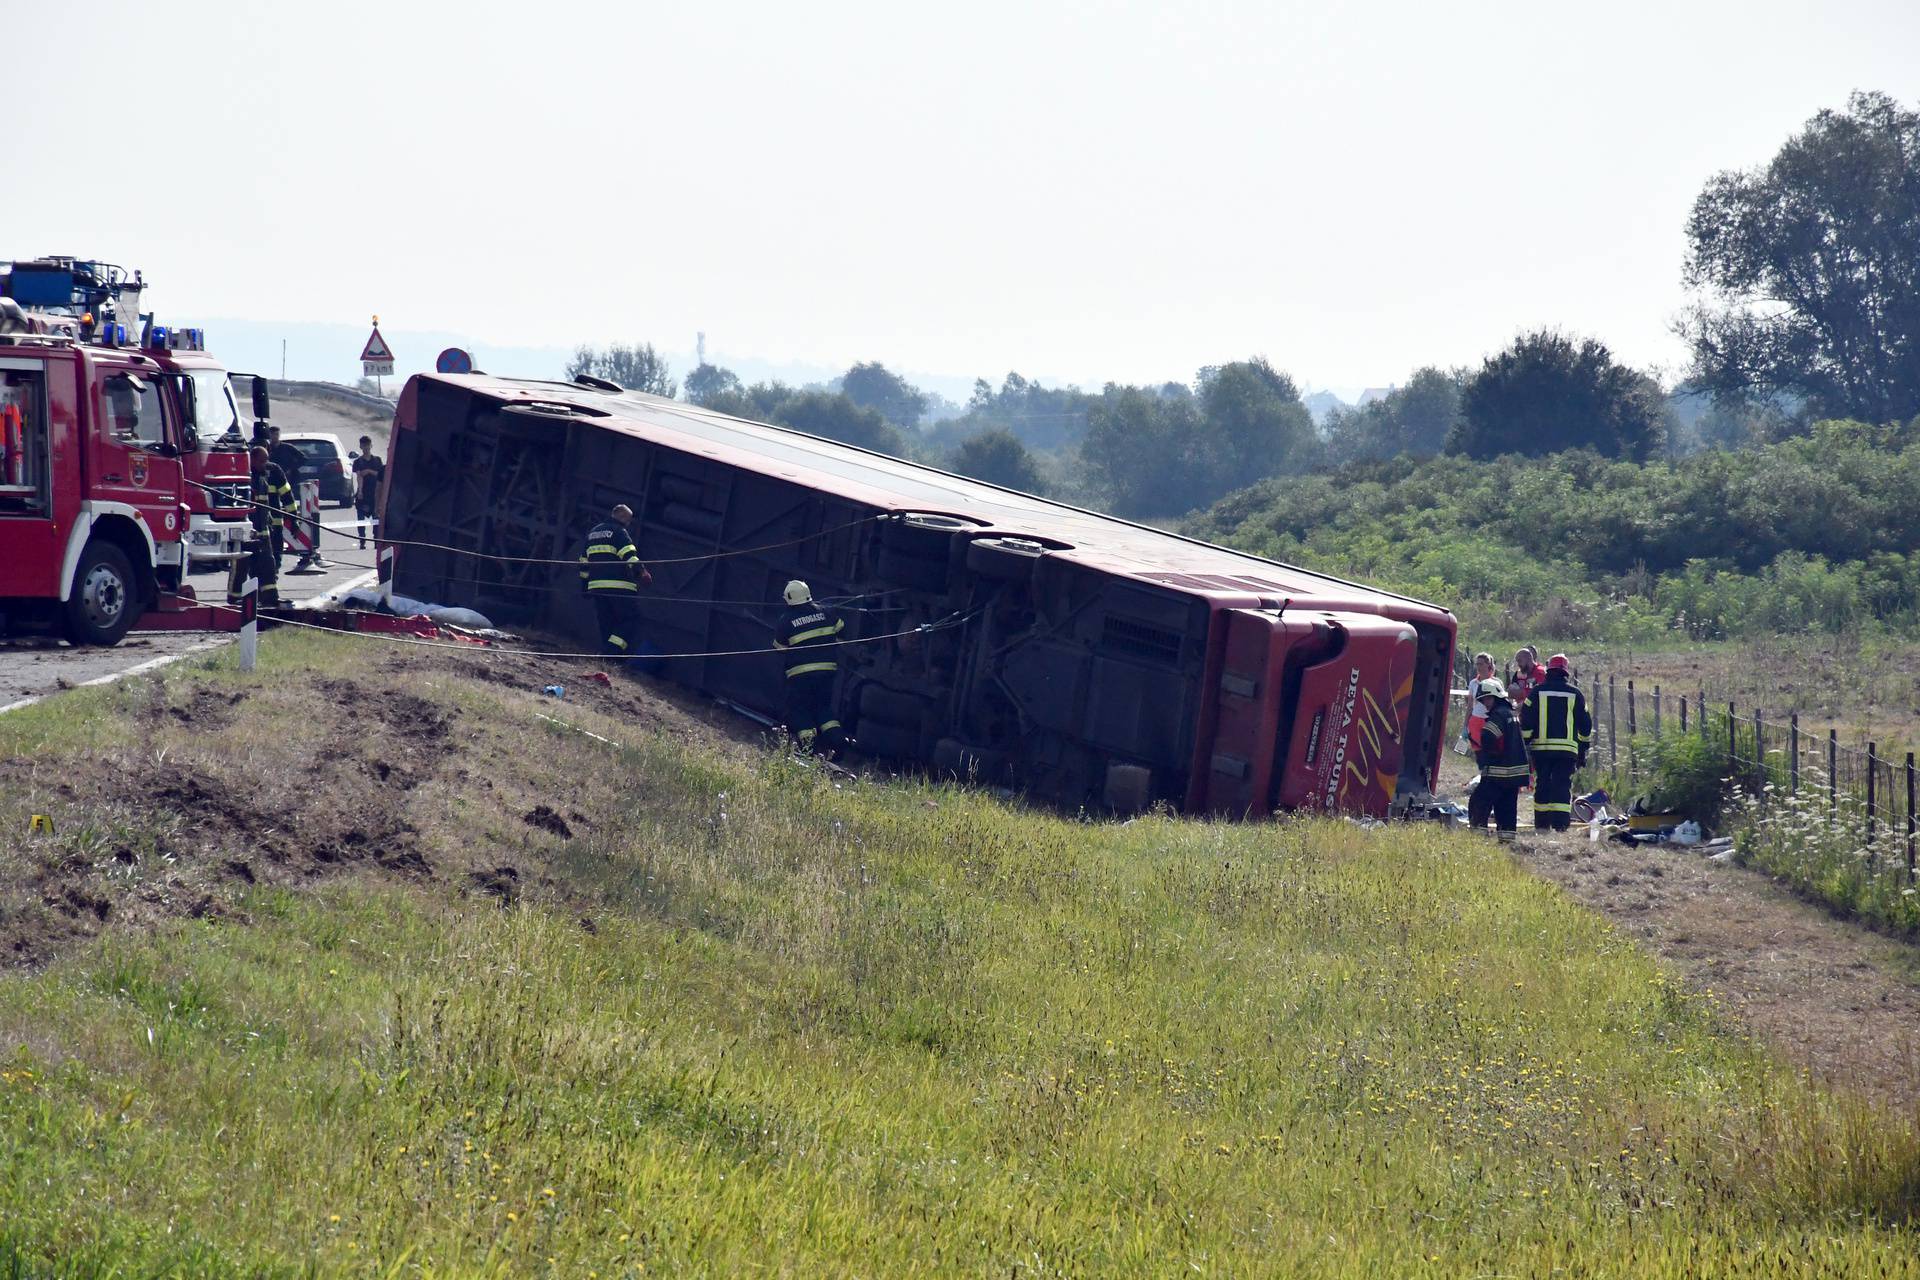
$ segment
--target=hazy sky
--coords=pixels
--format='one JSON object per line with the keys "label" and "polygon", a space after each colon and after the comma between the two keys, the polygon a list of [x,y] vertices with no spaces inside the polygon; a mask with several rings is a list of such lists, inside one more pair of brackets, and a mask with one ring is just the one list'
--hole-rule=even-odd
{"label": "hazy sky", "polygon": [[1248,4],[574,3],[0,3],[12,120],[0,182],[0,257],[71,253],[143,268],[174,317],[365,322],[539,346],[622,338],[685,351],[704,328],[712,352],[840,367],[860,358],[946,375],[1023,373],[1078,382],[1186,380],[1198,366],[1260,353],[1312,386],[1386,384],[1421,363],[1473,363],[1526,327],[1552,323],[1606,340],[1623,359],[1676,371],[1684,216],[1712,171],[1763,163],[1813,112],[1865,87],[1920,101],[1920,2],[1904,0],[1441,5],[1427,0]]}

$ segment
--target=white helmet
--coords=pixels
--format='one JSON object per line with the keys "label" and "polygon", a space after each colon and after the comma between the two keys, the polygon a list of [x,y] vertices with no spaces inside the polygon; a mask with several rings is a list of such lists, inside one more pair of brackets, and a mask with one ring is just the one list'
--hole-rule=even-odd
{"label": "white helmet", "polygon": [[810,588],[806,582],[798,580],[792,580],[787,583],[783,593],[783,597],[786,604],[794,606],[810,602],[812,598]]}

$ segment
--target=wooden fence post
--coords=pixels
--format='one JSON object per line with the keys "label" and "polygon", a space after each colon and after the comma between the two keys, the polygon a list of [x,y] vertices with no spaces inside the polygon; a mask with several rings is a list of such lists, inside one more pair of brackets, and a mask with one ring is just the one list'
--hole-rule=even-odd
{"label": "wooden fence post", "polygon": [[1756,762],[1759,767],[1762,785],[1767,781],[1766,756],[1764,745],[1764,733],[1763,710],[1756,706],[1753,713],[1753,718],[1755,730]]}
{"label": "wooden fence post", "polygon": [[1617,690],[1614,676],[1608,675],[1608,728],[1610,763],[1617,765]]}
{"label": "wooden fence post", "polygon": [[1877,763],[1877,744],[1870,741],[1867,748],[1868,758],[1867,792],[1866,799],[1866,841],[1869,852],[1869,867],[1873,867],[1877,861],[1873,846],[1875,836]]}
{"label": "wooden fence post", "polygon": [[1789,731],[1789,753],[1790,757],[1789,780],[1789,794],[1797,794],[1800,769],[1800,754],[1801,750],[1797,712],[1790,714]]}
{"label": "wooden fence post", "polygon": [[1653,735],[1657,739],[1661,736],[1662,720],[1661,687],[1656,684],[1653,690],[1652,698],[1653,718]]}
{"label": "wooden fence post", "polygon": [[1679,724],[1681,735],[1686,734],[1688,727],[1688,697],[1683,693],[1679,700]]}
{"label": "wooden fence post", "polygon": [[1737,770],[1737,740],[1736,736],[1737,714],[1735,703],[1729,701],[1727,709],[1728,763],[1729,774]]}
{"label": "wooden fence post", "polygon": [[1699,725],[1701,736],[1706,737],[1709,731],[1707,721],[1707,708],[1703,689],[1697,689],[1696,709],[1699,717]]}
{"label": "wooden fence post", "polygon": [[1914,753],[1909,751],[1906,755],[1905,770],[1907,809],[1906,858],[1909,882],[1914,881],[1916,872],[1916,773]]}
{"label": "wooden fence post", "polygon": [[1636,708],[1635,685],[1634,679],[1630,677],[1627,681],[1628,703],[1628,725],[1630,739],[1637,734],[1637,717]]}
{"label": "wooden fence post", "polygon": [[1837,813],[1837,729],[1830,726],[1828,739],[1827,768],[1828,774],[1830,811]]}

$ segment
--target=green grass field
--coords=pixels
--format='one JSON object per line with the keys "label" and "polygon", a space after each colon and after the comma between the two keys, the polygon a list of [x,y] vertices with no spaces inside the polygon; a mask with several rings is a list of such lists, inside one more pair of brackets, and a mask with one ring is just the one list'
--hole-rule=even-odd
{"label": "green grass field", "polygon": [[[784,760],[568,705],[563,718],[628,745],[616,748],[534,718],[553,704],[407,655],[381,677],[456,715],[442,775],[407,800],[437,874],[403,879],[365,867],[303,884],[244,885],[209,918],[112,929],[0,984],[0,1274],[73,1275],[1204,1274],[1455,1276],[1920,1275],[1920,1139],[1915,1120],[1821,1093],[1732,1032],[1710,997],[1682,990],[1635,947],[1485,843],[1426,828],[1365,830],[1345,823],[1073,822],[948,788],[841,784]],[[330,638],[273,636],[251,681],[210,662],[171,676],[155,698],[182,704],[201,686],[248,695],[213,734],[137,720],[147,694],[102,689],[0,719],[0,751],[56,772],[123,738],[174,761],[248,742],[253,770],[326,745],[327,725],[300,714],[302,689],[358,651]],[[59,856],[25,838],[18,794],[0,798],[0,868],[17,877]],[[540,794],[589,817],[569,841],[512,819]],[[450,867],[516,864],[523,892],[508,909]],[[122,813],[125,831],[169,819]]]}

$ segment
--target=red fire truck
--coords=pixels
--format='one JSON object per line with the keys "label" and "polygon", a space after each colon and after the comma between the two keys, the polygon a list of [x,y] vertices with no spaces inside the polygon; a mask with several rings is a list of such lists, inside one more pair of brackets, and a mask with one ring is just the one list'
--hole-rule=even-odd
{"label": "red fire truck", "polygon": [[[64,259],[14,263],[0,279],[0,634],[62,630],[74,643],[111,645],[131,629],[230,629],[233,614],[199,605],[185,579],[190,556],[222,554],[231,540],[225,528],[246,521],[247,458],[226,372],[204,353],[200,331],[162,327],[136,310],[140,279],[103,264]],[[219,525],[220,550],[190,551],[195,518]]]}

